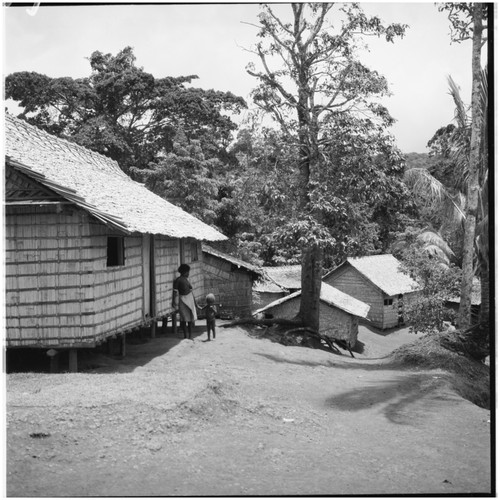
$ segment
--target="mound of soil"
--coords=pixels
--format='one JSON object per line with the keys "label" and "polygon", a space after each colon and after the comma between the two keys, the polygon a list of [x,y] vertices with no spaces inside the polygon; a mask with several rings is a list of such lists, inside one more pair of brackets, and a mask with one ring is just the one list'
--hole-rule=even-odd
{"label": "mound of soil", "polygon": [[448,374],[441,370],[393,364],[388,353],[415,338],[404,331],[394,331],[382,336],[362,327],[356,359],[322,350],[284,346],[255,332],[236,327],[218,330],[216,341],[206,342],[204,333],[189,341],[168,334],[143,342],[129,342],[125,359],[117,359],[94,352],[82,356],[80,373],[10,373],[7,377],[7,495],[16,497],[89,496],[171,496],[445,494],[491,493],[490,412],[462,398],[451,385]]}

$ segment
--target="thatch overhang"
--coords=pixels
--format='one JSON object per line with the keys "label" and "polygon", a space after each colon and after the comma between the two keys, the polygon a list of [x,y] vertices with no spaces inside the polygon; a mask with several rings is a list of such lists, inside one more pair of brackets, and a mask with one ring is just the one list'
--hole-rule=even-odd
{"label": "thatch overhang", "polygon": [[228,262],[237,269],[242,269],[248,271],[252,275],[252,279],[256,280],[262,277],[263,273],[260,268],[235,257],[220,251],[205,243],[202,246],[202,251],[207,254],[221,259]]}
{"label": "thatch overhang", "polygon": [[407,274],[401,270],[401,262],[391,254],[378,255],[359,257],[350,257],[339,266],[326,274],[323,278],[323,281],[338,271],[347,266],[351,266],[386,295],[392,296],[409,293],[421,290],[420,285]]}
{"label": "thatch overhang", "polygon": [[134,181],[125,174],[114,160],[64,139],[53,136],[19,119],[6,114],[5,121],[5,145],[6,163],[54,191],[67,200],[85,210],[105,224],[126,233],[155,234],[177,239],[188,238],[210,241],[222,241],[227,239],[223,234],[174,205],[151,192],[144,186]]}

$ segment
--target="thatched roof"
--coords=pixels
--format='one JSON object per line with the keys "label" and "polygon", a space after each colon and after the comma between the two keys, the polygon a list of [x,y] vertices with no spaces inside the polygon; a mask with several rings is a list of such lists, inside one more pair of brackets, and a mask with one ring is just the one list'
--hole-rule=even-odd
{"label": "thatched roof", "polygon": [[227,239],[221,233],[179,208],[151,192],[147,188],[131,179],[120,169],[118,164],[113,160],[76,144],[49,134],[19,119],[6,114],[5,121],[5,145],[6,163],[34,179],[90,213],[104,223],[128,233],[145,233],[163,235],[173,238],[192,238],[200,240],[217,241]]}
{"label": "thatched roof", "polygon": [[327,278],[345,266],[351,266],[355,269],[384,293],[390,296],[412,292],[420,289],[418,283],[402,271],[400,261],[391,254],[378,255],[349,258],[339,266],[325,275],[323,279]]}
{"label": "thatched roof", "polygon": [[203,252],[213,256],[217,257],[230,263],[238,268],[244,269],[258,276],[262,276],[262,271],[258,267],[244,261],[228,254],[222,252],[206,244],[202,244],[202,250]]}
{"label": "thatched roof", "polygon": [[281,294],[286,293],[289,291],[279,286],[275,283],[265,278],[263,278],[254,283],[253,287],[253,291],[260,293],[279,293]]}
{"label": "thatched roof", "polygon": [[[319,300],[330,306],[336,307],[352,315],[363,318],[367,317],[370,307],[369,305],[350,296],[331,286],[326,283],[322,282]],[[254,315],[273,308],[283,303],[300,296],[301,292],[300,290],[291,294],[281,298],[254,312]]]}
{"label": "thatched roof", "polygon": [[273,282],[280,287],[287,290],[297,290],[301,288],[301,265],[288,265],[284,266],[264,266],[262,269],[272,283]]}

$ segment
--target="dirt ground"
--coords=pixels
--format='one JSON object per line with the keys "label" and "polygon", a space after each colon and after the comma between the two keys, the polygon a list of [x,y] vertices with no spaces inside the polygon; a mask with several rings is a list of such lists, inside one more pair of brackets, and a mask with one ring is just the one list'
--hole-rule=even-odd
{"label": "dirt ground", "polygon": [[402,369],[391,364],[385,356],[395,348],[416,338],[403,329],[382,336],[360,326],[360,339],[364,351],[352,357],[315,349],[285,346],[261,336],[264,330],[219,327],[216,341],[207,342],[201,332],[191,341],[168,334],[127,344],[127,356],[122,360],[95,353],[80,357],[81,373],[12,373],[7,376],[7,493],[8,497],[123,496],[359,495],[398,494],[450,495],[475,493],[486,495],[491,494],[490,431],[490,412],[463,399],[451,390],[447,375],[443,372]]}

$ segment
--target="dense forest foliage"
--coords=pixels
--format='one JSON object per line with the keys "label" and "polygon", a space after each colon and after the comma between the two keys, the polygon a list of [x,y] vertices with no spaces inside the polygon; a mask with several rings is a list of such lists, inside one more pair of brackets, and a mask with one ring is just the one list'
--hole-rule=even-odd
{"label": "dense forest foliage", "polygon": [[[6,78],[6,97],[17,101],[23,110],[20,116],[32,124],[114,158],[125,172],[148,186],[151,190],[219,229],[231,239],[225,248],[254,263],[272,265],[296,263],[300,261],[297,241],[301,237],[300,228],[292,227],[291,222],[299,210],[297,192],[301,188],[296,166],[299,157],[296,144],[279,128],[257,126],[249,120],[238,128],[234,117],[246,107],[245,101],[229,92],[209,91],[190,87],[196,76],[157,79],[136,66],[132,48],[126,47],[116,55],[95,52],[89,57],[91,74],[86,79],[54,78],[31,72],[14,73]],[[317,208],[321,213],[327,242],[326,268],[338,264],[348,255],[360,255],[387,252],[397,233],[405,230],[408,224],[419,226],[418,212],[404,183],[405,157],[395,146],[393,138],[378,123],[365,119],[337,114],[331,116],[326,133],[329,139],[324,149],[325,165],[314,177]]]}

